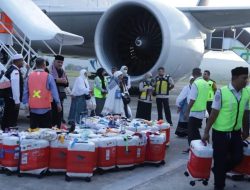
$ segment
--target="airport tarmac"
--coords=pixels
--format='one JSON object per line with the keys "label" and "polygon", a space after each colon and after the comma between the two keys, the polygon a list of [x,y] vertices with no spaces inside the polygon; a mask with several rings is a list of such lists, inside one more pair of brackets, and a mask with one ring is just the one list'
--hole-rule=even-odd
{"label": "airport tarmac", "polygon": [[[208,186],[204,186],[202,183],[198,183],[193,187],[189,186],[190,177],[185,177],[184,174],[188,158],[188,154],[182,154],[182,151],[187,148],[187,139],[183,138],[177,138],[174,134],[178,120],[178,116],[176,112],[175,100],[177,95],[185,84],[185,82],[177,82],[175,88],[171,93],[170,101],[173,123],[174,125],[171,129],[171,142],[166,152],[165,165],[159,167],[151,166],[138,167],[133,170],[128,170],[108,172],[102,175],[96,174],[92,177],[92,181],[88,183],[83,180],[74,180],[70,182],[66,182],[63,175],[59,175],[47,176],[41,179],[37,179],[36,177],[26,176],[20,178],[16,175],[11,176],[7,176],[4,174],[0,174],[0,190],[4,190],[8,189],[15,190],[77,190],[81,189],[102,190],[125,190],[129,189],[134,190],[170,190],[174,189],[179,190],[213,190],[213,177],[212,173]],[[249,189],[249,182],[245,181],[237,182],[227,179],[226,183],[227,185],[226,190]],[[19,125],[24,129],[28,127],[28,120],[22,110],[21,112],[19,121]],[[136,96],[131,101],[131,107],[134,115],[135,115],[137,104]],[[66,119],[70,104],[70,97],[65,102],[65,117]],[[156,106],[154,102],[152,113],[152,119],[156,119],[157,115]]]}

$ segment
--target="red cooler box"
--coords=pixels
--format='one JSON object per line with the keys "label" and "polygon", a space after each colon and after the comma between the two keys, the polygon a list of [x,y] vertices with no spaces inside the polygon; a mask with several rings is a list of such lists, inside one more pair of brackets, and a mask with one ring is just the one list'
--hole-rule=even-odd
{"label": "red cooler box", "polygon": [[137,142],[138,142],[136,150],[136,156],[135,163],[138,164],[143,164],[145,161],[146,150],[147,140],[146,134],[139,134],[139,136],[137,136],[138,140]]}
{"label": "red cooler box", "polygon": [[116,162],[117,167],[121,168],[130,167],[134,166],[136,163],[136,156],[138,141],[138,137],[136,136],[120,136],[116,138],[117,143],[117,147]]}
{"label": "red cooler box", "polygon": [[66,177],[83,177],[81,178],[89,177],[93,176],[93,173],[95,162],[94,158],[95,154],[95,144],[92,142],[88,141],[84,142],[78,141],[79,142],[71,141],[69,144],[68,148],[67,159],[67,170]]}
{"label": "red cooler box", "polygon": [[19,137],[13,136],[6,136],[8,137],[4,137],[2,141],[3,156],[2,161],[2,167],[3,167],[8,170],[12,172],[17,171],[19,163],[19,158],[20,150],[19,146],[20,140],[19,142]]}
{"label": "red cooler box", "polygon": [[153,134],[149,132],[147,132],[147,139],[146,156],[145,162],[150,163],[155,163],[157,164],[163,162],[165,158],[166,148],[165,141],[166,143],[166,137],[165,133],[155,133]]}
{"label": "red cooler box", "polygon": [[39,175],[46,171],[47,171],[49,164],[49,143],[47,140],[37,139],[24,139],[22,140],[21,141],[21,156],[20,169],[20,173],[25,173]]}
{"label": "red cooler box", "polygon": [[98,146],[99,138],[92,138],[94,139],[89,139],[89,141],[94,143],[95,145],[94,160],[95,160],[94,163],[94,170],[98,169],[97,168],[98,156],[99,156],[98,151]]}
{"label": "red cooler box", "polygon": [[233,171],[241,174],[250,175],[250,142],[248,141],[246,141],[245,144],[244,149],[244,153],[243,151],[244,156],[242,161]]}
{"label": "red cooler box", "polygon": [[189,160],[187,166],[188,173],[194,178],[201,179],[206,179],[208,180],[210,176],[211,167],[213,154],[213,150],[211,145],[209,144],[205,146],[203,142],[200,140],[194,140],[192,141],[191,141],[189,157]]}
{"label": "red cooler box", "polygon": [[110,169],[115,168],[116,164],[116,139],[113,137],[106,137],[104,138],[100,138],[98,144],[98,162],[97,164],[98,168],[105,170],[106,170]]}
{"label": "red cooler box", "polygon": [[55,140],[50,142],[50,152],[49,167],[49,171],[54,172],[65,172],[66,170],[68,146],[70,141],[65,139],[64,141]]}
{"label": "red cooler box", "polygon": [[160,120],[157,124],[158,129],[159,127],[160,132],[162,132],[166,134],[166,145],[169,146],[170,144],[170,124],[165,122],[160,122]]}
{"label": "red cooler box", "polygon": [[3,146],[3,138],[9,136],[7,135],[9,134],[5,133],[0,132],[0,170],[2,167],[2,160],[4,155]]}

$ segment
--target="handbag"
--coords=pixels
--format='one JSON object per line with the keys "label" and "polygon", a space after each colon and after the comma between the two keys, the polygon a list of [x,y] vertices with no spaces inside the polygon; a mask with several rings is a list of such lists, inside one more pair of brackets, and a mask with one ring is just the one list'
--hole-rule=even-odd
{"label": "handbag", "polygon": [[85,101],[86,100],[90,100],[91,98],[90,94],[86,94],[88,95],[84,94]]}
{"label": "handbag", "polygon": [[127,104],[129,104],[131,100],[130,97],[131,96],[127,93],[123,94],[122,93],[122,98],[124,103]]}

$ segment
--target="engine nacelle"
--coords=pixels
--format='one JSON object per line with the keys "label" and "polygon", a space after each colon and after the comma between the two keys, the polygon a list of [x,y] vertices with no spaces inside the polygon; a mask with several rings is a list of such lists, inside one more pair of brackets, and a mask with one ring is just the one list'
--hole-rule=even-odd
{"label": "engine nacelle", "polygon": [[199,66],[204,50],[204,43],[200,31],[195,24],[191,21],[180,11],[173,7],[166,5],[166,3],[155,0],[124,0],[114,5],[104,13],[97,26],[95,36],[95,48],[98,59],[101,65],[109,72],[114,65],[119,69],[123,65],[127,65],[129,69],[129,73],[132,81],[138,81],[142,79],[145,73],[150,72],[156,74],[158,67],[164,67],[168,73],[177,79],[188,73],[195,67]]}

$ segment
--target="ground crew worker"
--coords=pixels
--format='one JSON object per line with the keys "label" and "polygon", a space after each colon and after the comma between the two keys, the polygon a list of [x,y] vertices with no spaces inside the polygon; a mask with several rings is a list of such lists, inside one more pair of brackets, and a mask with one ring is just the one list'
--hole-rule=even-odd
{"label": "ground crew worker", "polygon": [[214,185],[216,190],[223,190],[225,186],[225,181],[226,173],[232,170],[236,165],[240,163],[243,157],[243,149],[242,140],[246,139],[249,135],[249,122],[248,124],[249,116],[249,94],[246,88],[243,88],[247,85],[248,77],[248,67],[237,67],[231,71],[232,75],[232,79],[230,84],[221,88],[220,90],[217,90],[212,106],[212,111],[207,123],[206,126],[203,138],[202,139],[204,142],[209,141],[209,133],[211,126],[212,128],[213,154],[214,162],[213,172],[215,181]]}
{"label": "ground crew worker", "polygon": [[52,127],[51,116],[51,102],[52,96],[56,103],[58,112],[61,112],[62,109],[57,89],[53,76],[49,74],[45,71],[46,65],[46,61],[42,58],[37,58],[36,61],[36,69],[32,72],[31,72],[26,81],[24,91],[23,103],[25,104],[29,103],[30,113],[30,127],[31,129],[40,128],[50,128]]}
{"label": "ground crew worker", "polygon": [[15,54],[12,58],[12,64],[6,72],[5,75],[10,81],[11,83],[11,87],[7,88],[4,93],[4,104],[5,102],[4,112],[2,120],[2,125],[1,127],[3,131],[5,131],[12,127],[16,127],[17,125],[18,113],[19,115],[20,101],[22,100],[23,90],[23,78],[20,69],[23,65],[23,56],[20,54]]}
{"label": "ground crew worker", "polygon": [[202,78],[201,68],[194,68],[192,74],[195,79],[191,87],[191,90],[189,96],[190,101],[187,107],[187,110],[185,114],[185,118],[189,117],[188,124],[188,142],[189,146],[192,140],[201,139],[201,135],[200,134],[199,129],[202,125],[202,121],[205,116],[207,101],[207,99],[209,91],[209,87],[208,83]]}
{"label": "ground crew worker", "polygon": [[63,110],[63,105],[64,99],[66,99],[67,98],[65,89],[69,86],[69,84],[67,76],[63,68],[64,58],[62,55],[56,55],[53,63],[50,70],[50,74],[54,77],[58,91],[61,104],[62,110],[61,112],[58,112],[58,107],[56,102],[54,101],[53,100],[52,107],[52,125],[54,126],[56,125],[59,129],[61,126],[62,120],[65,124],[65,122],[63,118],[64,115]]}
{"label": "ground crew worker", "polygon": [[214,80],[210,79],[210,72],[211,71],[205,70],[203,74],[203,79],[207,81],[209,86],[209,90],[207,104],[207,110],[209,115],[210,115],[212,108],[212,104],[214,97],[214,95],[217,89],[216,84],[216,82]]}
{"label": "ground crew worker", "polygon": [[152,74],[150,73],[146,73],[148,74],[145,74],[144,80],[139,83],[139,89],[140,93],[138,101],[137,111],[136,114],[136,118],[140,118],[145,119],[149,121],[151,120],[152,101],[153,83],[152,78]]}
{"label": "ground crew worker", "polygon": [[101,68],[100,67],[97,71],[97,75],[94,80],[94,94],[96,101],[96,108],[95,113],[98,117],[100,115],[103,109],[104,103],[105,105],[106,96],[108,92],[107,89],[107,85],[108,83],[106,77],[105,78],[106,73],[105,69]]}
{"label": "ground crew worker", "polygon": [[158,120],[162,120],[163,119],[162,106],[163,106],[165,113],[165,117],[168,123],[172,126],[171,114],[169,104],[169,91],[173,89],[174,87],[174,82],[171,76],[167,75],[165,75],[165,70],[163,67],[159,67],[161,68],[158,68],[158,75],[155,80],[155,90],[157,107],[158,115]]}

